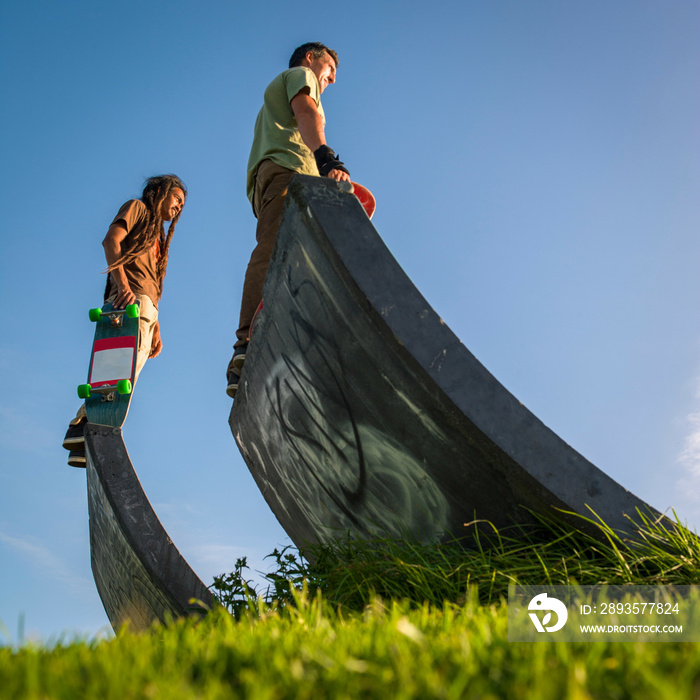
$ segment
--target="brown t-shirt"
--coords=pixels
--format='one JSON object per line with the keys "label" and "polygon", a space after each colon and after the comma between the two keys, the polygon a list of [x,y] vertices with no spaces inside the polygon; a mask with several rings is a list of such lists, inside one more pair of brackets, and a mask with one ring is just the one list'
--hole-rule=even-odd
{"label": "brown t-shirt", "polygon": [[[146,294],[157,308],[160,294],[156,271],[160,248],[157,240],[152,247],[134,260],[123,266],[131,290],[136,294]],[[122,250],[128,250],[133,237],[145,228],[147,221],[147,211],[146,206],[141,200],[130,200],[123,205],[114,219],[112,225],[120,221],[124,222],[127,231],[127,235],[122,243]],[[106,291],[105,298],[116,292],[116,284],[113,278],[110,274],[110,283]]]}

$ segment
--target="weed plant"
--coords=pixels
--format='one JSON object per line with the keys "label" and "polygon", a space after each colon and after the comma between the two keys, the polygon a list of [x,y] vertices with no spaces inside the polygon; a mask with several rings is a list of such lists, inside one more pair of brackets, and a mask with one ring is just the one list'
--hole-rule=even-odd
{"label": "weed plant", "polygon": [[472,537],[427,546],[410,539],[373,538],[365,540],[345,539],[306,548],[307,558],[292,548],[276,550],[269,556],[275,560],[276,570],[266,575],[268,589],[261,591],[245,577],[246,559],[239,559],[233,572],[215,578],[213,586],[223,604],[236,614],[260,597],[269,604],[290,602],[290,590],[307,583],[311,590],[319,590],[330,604],[350,610],[362,610],[376,595],[386,600],[406,600],[418,605],[426,603],[439,607],[446,601],[458,604],[464,603],[469,588],[477,589],[480,603],[486,606],[507,596],[508,584],[529,585],[690,585],[700,582],[700,540],[676,519],[653,518],[638,512],[636,520],[640,526],[629,536],[618,533],[597,518],[580,518],[584,529],[575,527],[572,521],[538,516],[534,526],[516,526],[499,530],[482,522],[472,524]]}

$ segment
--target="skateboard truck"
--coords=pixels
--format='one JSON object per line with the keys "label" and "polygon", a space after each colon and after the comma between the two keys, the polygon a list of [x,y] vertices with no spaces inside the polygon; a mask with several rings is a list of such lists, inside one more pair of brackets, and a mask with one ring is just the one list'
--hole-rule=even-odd
{"label": "skateboard truck", "polygon": [[91,308],[89,311],[89,317],[91,322],[98,322],[104,318],[108,318],[112,326],[122,326],[124,314],[129,318],[139,318],[139,304],[129,304],[123,309],[114,309],[107,311],[105,311],[100,308]]}
{"label": "skateboard truck", "polygon": [[129,395],[132,391],[132,384],[130,380],[126,379],[122,379],[112,384],[105,384],[94,387],[89,384],[83,384],[78,386],[77,390],[79,398],[84,399],[90,398],[94,394],[102,394],[102,401],[113,401],[116,393],[120,395]]}

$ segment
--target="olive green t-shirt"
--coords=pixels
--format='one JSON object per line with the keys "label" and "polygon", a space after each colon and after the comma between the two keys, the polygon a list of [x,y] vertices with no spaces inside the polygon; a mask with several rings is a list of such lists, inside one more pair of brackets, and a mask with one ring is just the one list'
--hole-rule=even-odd
{"label": "olive green t-shirt", "polygon": [[[160,252],[159,243],[157,239],[153,246],[131,262],[123,266],[131,291],[137,294],[146,294],[157,308],[161,290],[157,280],[157,264]],[[122,244],[122,250],[128,250],[131,239],[147,225],[147,207],[141,200],[131,200],[122,205],[112,224],[120,221],[124,223],[127,231],[127,235]],[[109,283],[105,292],[105,300],[116,291],[117,287],[110,273]]]}
{"label": "olive green t-shirt", "polygon": [[320,86],[314,73],[308,67],[294,67],[283,72],[274,79],[265,90],[264,103],[256,119],[253,142],[248,163],[247,176],[247,194],[252,203],[257,166],[265,159],[270,159],[279,165],[299,173],[318,176],[318,171],[313,154],[303,141],[290,103],[293,98],[303,90],[307,89],[310,96],[315,102],[325,125],[325,117],[320,99]]}

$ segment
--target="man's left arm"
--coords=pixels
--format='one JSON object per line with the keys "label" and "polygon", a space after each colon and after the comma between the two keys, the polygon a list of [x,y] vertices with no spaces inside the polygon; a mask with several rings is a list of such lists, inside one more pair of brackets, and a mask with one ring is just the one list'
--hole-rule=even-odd
{"label": "man's left arm", "polygon": [[[302,138],[307,147],[313,152],[319,165],[319,171],[323,175],[339,181],[350,181],[350,176],[341,162],[336,159],[333,151],[327,146],[323,120],[314,100],[305,92],[299,92],[290,102]],[[326,163],[332,166],[334,162],[338,163],[338,167],[333,167],[325,173],[321,172],[323,165],[319,163],[319,159],[324,159]]]}

